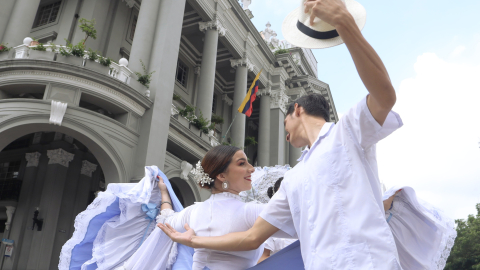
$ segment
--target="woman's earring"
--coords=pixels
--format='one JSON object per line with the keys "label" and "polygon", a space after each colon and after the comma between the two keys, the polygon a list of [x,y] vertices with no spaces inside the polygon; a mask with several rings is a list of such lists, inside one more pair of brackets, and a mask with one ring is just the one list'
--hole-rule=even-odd
{"label": "woman's earring", "polygon": [[228,181],[224,181],[222,184],[222,188],[225,190],[227,190],[229,188],[229,184]]}

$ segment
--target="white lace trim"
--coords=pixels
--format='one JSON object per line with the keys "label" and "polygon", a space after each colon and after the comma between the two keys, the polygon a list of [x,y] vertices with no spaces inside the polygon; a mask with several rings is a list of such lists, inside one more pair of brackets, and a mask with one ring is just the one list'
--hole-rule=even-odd
{"label": "white lace trim", "polygon": [[[412,205],[402,197],[395,197],[394,199],[393,206],[391,210],[387,210],[386,214],[386,218],[388,218],[390,212],[395,213],[408,206],[409,207],[416,208],[420,211],[436,224],[442,232],[442,238],[440,241],[439,248],[437,252],[433,257],[430,267],[430,269],[437,270],[442,270],[445,268],[446,262],[449,256],[455,240],[457,233],[455,229],[455,225],[454,220],[445,215],[442,210],[441,210],[418,198],[416,199],[419,201],[419,205]],[[387,196],[392,196],[394,192],[391,194],[384,194]]]}
{"label": "white lace trim", "polygon": [[284,177],[285,173],[290,169],[289,165],[277,165],[273,167],[256,167],[254,172],[251,177],[252,179],[252,189],[247,191],[241,192],[240,195],[244,202],[257,201],[264,204],[268,203],[270,199],[268,196],[268,192],[269,187],[272,187],[279,178]]}
{"label": "white lace trim", "polygon": [[440,243],[440,247],[433,259],[432,264],[432,269],[438,270],[442,270],[445,268],[446,262],[450,254],[452,248],[454,244],[455,239],[457,235],[454,220],[445,215],[443,211],[433,206],[428,203],[418,199],[421,205],[431,216],[430,218],[443,226],[443,233],[442,238]]}
{"label": "white lace trim", "polygon": [[239,195],[234,194],[229,192],[221,192],[223,193],[218,193],[212,194],[212,196],[219,197],[223,196],[224,197],[228,197],[233,198],[242,202],[243,202],[243,200],[241,196]]}
{"label": "white lace trim", "polygon": [[86,210],[80,213],[76,218],[74,224],[75,230],[73,234],[72,238],[67,241],[62,248],[60,255],[59,266],[58,264],[59,270],[68,270],[70,266],[71,258],[71,253],[74,247],[83,241],[85,237],[90,221],[96,216],[106,211],[107,207],[111,205],[116,199],[115,195],[103,192],[100,192],[97,198],[88,206]]}
{"label": "white lace trim", "polygon": [[175,214],[175,211],[172,209],[164,209],[163,211],[162,209],[159,215],[157,215],[156,220],[157,224],[160,223],[164,224],[166,219],[171,216]]}
{"label": "white lace trim", "polygon": [[166,266],[166,268],[167,270],[171,270],[171,269],[173,265],[176,261],[178,253],[177,244],[176,242],[173,242],[168,259]]}

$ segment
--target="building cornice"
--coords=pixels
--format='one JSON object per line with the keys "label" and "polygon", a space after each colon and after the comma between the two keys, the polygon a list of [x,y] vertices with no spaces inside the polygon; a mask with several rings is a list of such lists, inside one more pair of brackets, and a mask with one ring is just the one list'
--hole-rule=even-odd
{"label": "building cornice", "polygon": [[122,104],[140,116],[148,109],[154,104],[151,100],[124,83],[112,77],[95,72],[84,68],[58,62],[26,59],[17,59],[15,60],[0,61],[0,74],[1,80],[4,84],[9,77],[13,77],[17,82],[23,76],[26,80],[31,79],[42,81],[46,83],[57,82],[71,85],[77,87],[84,87],[84,88],[113,99]]}

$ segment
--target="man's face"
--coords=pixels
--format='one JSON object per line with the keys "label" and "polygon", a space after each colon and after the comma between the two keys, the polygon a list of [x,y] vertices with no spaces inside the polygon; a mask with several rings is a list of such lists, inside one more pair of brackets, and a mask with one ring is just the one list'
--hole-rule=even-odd
{"label": "man's face", "polygon": [[293,113],[288,115],[287,115],[284,121],[285,130],[287,134],[286,136],[286,140],[293,146],[297,148],[302,147],[301,142],[300,133],[301,125],[299,116],[296,116],[296,112]]}

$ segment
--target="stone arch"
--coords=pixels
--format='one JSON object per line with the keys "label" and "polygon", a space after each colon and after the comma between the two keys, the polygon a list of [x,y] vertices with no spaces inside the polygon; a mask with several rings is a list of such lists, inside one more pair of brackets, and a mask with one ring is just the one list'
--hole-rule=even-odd
{"label": "stone arch", "polygon": [[182,179],[181,176],[181,170],[171,170],[165,173],[165,174],[169,179],[172,183],[173,183],[183,192],[182,196],[187,196],[192,198],[193,202],[192,203],[196,201],[202,201],[200,193],[193,179],[189,176],[187,181]]}
{"label": "stone arch", "polygon": [[105,176],[106,184],[113,182],[127,182],[127,173],[123,161],[107,139],[84,123],[73,119],[64,118],[61,126],[52,125],[48,123],[48,119],[49,115],[41,114],[33,115],[20,115],[12,117],[0,123],[0,151],[10,143],[16,139],[28,134],[39,132],[60,132],[76,139],[86,146],[90,150],[97,160],[102,168]]}

